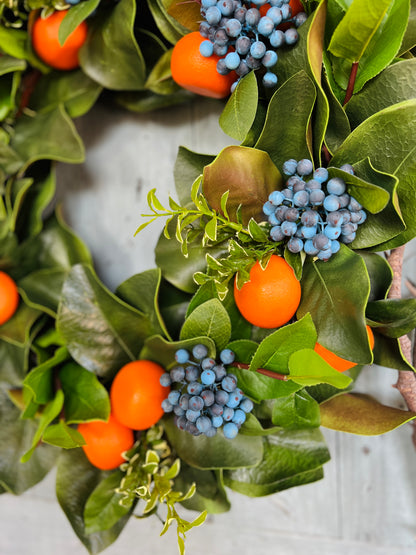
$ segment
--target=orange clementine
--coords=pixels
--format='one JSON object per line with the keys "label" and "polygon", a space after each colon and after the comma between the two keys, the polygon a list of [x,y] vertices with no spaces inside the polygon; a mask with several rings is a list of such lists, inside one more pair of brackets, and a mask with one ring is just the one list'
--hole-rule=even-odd
{"label": "orange clementine", "polygon": [[116,468],[126,460],[122,457],[122,453],[130,449],[134,443],[134,435],[133,430],[119,423],[113,415],[110,415],[108,422],[96,421],[78,424],[78,429],[87,444],[82,447],[89,461],[96,467],[103,470],[110,470]]}
{"label": "orange clementine", "polygon": [[85,42],[87,37],[88,28],[85,21],[81,22],[75,30],[68,36],[63,45],[61,45],[58,38],[59,28],[68,11],[56,11],[49,16],[45,18],[40,17],[34,21],[32,32],[32,44],[35,51],[39,58],[51,67],[61,70],[71,70],[77,68],[79,64],[78,54],[80,49]]}
{"label": "orange clementine", "polygon": [[243,317],[252,324],[262,328],[274,328],[279,327],[287,323],[295,313],[299,305],[301,296],[301,287],[292,269],[282,256],[272,255],[265,269],[262,269],[258,260],[251,269],[249,280],[239,289],[234,283],[234,296],[236,304]]}
{"label": "orange clementine", "polygon": [[203,57],[199,50],[200,44],[206,39],[197,31],[185,35],[177,42],[172,51],[171,64],[172,77],[177,84],[190,91],[200,95],[216,98],[224,98],[230,94],[230,86],[239,78],[233,70],[227,75],[222,75],[217,72],[216,66],[220,57],[215,54],[209,57]]}
{"label": "orange clementine", "polygon": [[162,416],[164,412],[161,406],[162,401],[166,398],[170,389],[160,384],[160,377],[165,371],[160,365],[148,360],[137,360],[129,363],[122,367],[115,377],[110,390],[111,405],[115,416],[121,423],[135,430],[144,430],[155,424]]}
{"label": "orange clementine", "polygon": [[[344,359],[331,351],[327,349],[317,342],[314,349],[323,359],[335,369],[340,372],[343,372],[352,368],[357,365],[357,363]],[[371,328],[367,325],[366,327],[370,346],[372,351],[374,347],[374,335]]]}
{"label": "orange clementine", "polygon": [[13,316],[17,309],[19,302],[19,296],[17,287],[15,282],[9,275],[2,271],[0,271],[0,325],[5,323]]}

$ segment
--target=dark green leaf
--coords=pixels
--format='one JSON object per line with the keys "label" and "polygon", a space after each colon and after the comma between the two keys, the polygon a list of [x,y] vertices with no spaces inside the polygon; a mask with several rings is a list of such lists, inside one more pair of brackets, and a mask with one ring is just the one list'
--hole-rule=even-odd
{"label": "dark green leaf", "polygon": [[110,403],[108,393],[104,386],[100,383],[95,375],[74,363],[67,363],[60,371],[59,377],[65,397],[64,406],[65,420],[68,424],[94,420],[107,420],[110,413]]}
{"label": "dark green leaf", "polygon": [[272,421],[275,425],[288,429],[298,429],[319,427],[320,423],[320,415],[318,403],[304,390],[300,390],[286,397],[281,397],[276,400],[273,406]]}
{"label": "dark green leaf", "polygon": [[227,209],[231,220],[235,220],[237,208],[242,205],[241,211],[243,223],[247,224],[250,218],[263,219],[262,207],[268,196],[273,190],[282,188],[282,176],[266,152],[256,149],[238,146],[229,146],[222,150],[213,162],[204,168],[203,177],[203,192],[210,207],[221,213],[221,196],[229,190]]}
{"label": "dark green leaf", "polygon": [[163,95],[171,95],[181,89],[172,78],[170,66],[172,51],[169,50],[164,52],[152,69],[145,83],[145,87],[155,93]]}
{"label": "dark green leaf", "polygon": [[133,112],[144,113],[162,108],[169,107],[186,102],[189,102],[193,96],[188,90],[180,89],[179,91],[173,94],[165,95],[158,95],[149,90],[134,92],[121,92],[114,96],[116,102],[125,108]]}
{"label": "dark green leaf", "polygon": [[51,316],[56,317],[61,292],[63,284],[69,271],[61,268],[48,269],[36,271],[29,274],[19,281],[19,287],[21,288],[24,299],[31,306],[40,309],[46,312]]}
{"label": "dark green leaf", "polygon": [[372,301],[385,298],[392,282],[393,274],[392,270],[385,258],[378,254],[362,252],[360,254],[364,261],[369,275],[371,288],[370,291],[369,301]]}
{"label": "dark green leaf", "polygon": [[140,358],[148,358],[167,368],[176,365],[175,356],[175,352],[182,347],[190,352],[195,345],[202,343],[208,348],[208,356],[215,357],[216,350],[214,341],[207,337],[196,337],[194,338],[176,342],[168,341],[164,338],[159,336],[153,336],[146,340],[144,348],[141,353]]}
{"label": "dark green leaf", "polygon": [[296,156],[298,160],[311,157],[310,119],[316,98],[316,90],[312,81],[305,71],[301,70],[286,81],[275,93],[270,101],[263,130],[257,142],[255,147],[268,153],[278,169],[282,172],[283,162]]}
{"label": "dark green leaf", "polygon": [[179,200],[182,205],[188,204],[191,200],[190,192],[192,183],[196,180],[198,176],[202,175],[204,167],[212,162],[215,158],[215,156],[196,153],[182,146],[179,146],[178,153],[176,160],[174,170],[175,185]]}
{"label": "dark green leaf", "polygon": [[416,0],[410,0],[410,13],[408,21],[407,26],[400,49],[400,55],[407,52],[416,45]]}
{"label": "dark green leaf", "polygon": [[0,341],[0,384],[7,384],[8,389],[11,386],[20,388],[27,369],[29,350],[28,345],[20,346],[4,341]]}
{"label": "dark green leaf", "polygon": [[70,357],[67,350],[64,346],[57,349],[52,357],[48,359],[44,362],[31,370],[27,375],[24,381],[24,384],[32,393],[34,401],[40,405],[48,403],[53,397],[53,370]]}
{"label": "dark green leaf", "polygon": [[45,443],[66,449],[73,449],[85,445],[85,441],[82,435],[77,430],[70,427],[61,419],[57,424],[53,424],[49,426],[46,429],[43,435],[42,441]]}
{"label": "dark green leaf", "polygon": [[416,413],[386,406],[380,403],[370,396],[357,393],[349,393],[332,398],[320,405],[322,426],[344,432],[363,435],[378,435],[390,431],[415,418]]}
{"label": "dark green leaf", "polygon": [[63,287],[61,300],[58,311],[57,328],[65,339],[69,350],[74,359],[83,367],[106,379],[111,379],[123,365],[137,358],[146,338],[152,333],[152,326],[147,317],[117,298],[100,283],[90,266],[75,265],[68,275]]}
{"label": "dark green leaf", "polygon": [[220,301],[217,299],[211,299],[196,308],[188,317],[183,324],[180,334],[180,339],[183,340],[203,336],[211,338],[215,342],[216,346],[219,351],[226,346],[229,341],[231,334],[231,323],[227,312]]}
{"label": "dark green leaf", "polygon": [[378,332],[389,337],[398,338],[411,332],[416,326],[416,299],[385,299],[367,303],[366,316],[372,327],[376,327]]}
{"label": "dark green leaf", "polygon": [[107,530],[113,527],[119,520],[130,512],[131,505],[121,505],[120,500],[123,496],[115,491],[119,486],[124,474],[120,471],[116,470],[98,484],[89,497],[85,506],[84,514],[85,526],[85,533],[88,535]]}
{"label": "dark green leaf", "polygon": [[225,490],[221,482],[220,477],[217,477],[213,471],[196,469],[182,462],[180,474],[175,478],[174,485],[175,490],[183,492],[188,491],[192,484],[196,483],[196,493],[189,499],[180,503],[188,510],[202,511],[206,510],[211,514],[216,514],[225,512],[229,510],[231,505],[227,498]]}
{"label": "dark green leaf", "polygon": [[81,448],[62,452],[58,462],[56,485],[57,498],[74,531],[91,554],[97,554],[116,540],[127,522],[128,515],[120,519],[113,527],[108,530],[87,536],[85,532],[84,513],[85,506],[89,497],[99,483],[107,474],[95,468],[89,463]]}
{"label": "dark green leaf", "polygon": [[329,453],[322,436],[319,430],[292,430],[279,432],[264,438],[264,454],[261,463],[254,468],[229,471],[224,471],[224,483],[234,490],[251,497],[267,495],[292,487],[312,482],[323,477],[322,465],[329,460]]}
{"label": "dark green leaf", "polygon": [[414,371],[414,369],[404,356],[402,352],[399,340],[396,338],[392,338],[384,336],[381,341],[377,336],[375,336],[374,359],[374,364],[377,365],[395,369],[401,371]]}
{"label": "dark green leaf", "polygon": [[143,89],[145,81],[145,63],[141,52],[134,36],[134,23],[136,11],[136,3],[132,0],[121,0],[116,4],[102,7],[91,22],[88,38],[80,52],[80,63],[83,70],[90,78],[109,89],[126,91]]}
{"label": "dark green leaf", "polygon": [[83,21],[96,9],[99,4],[99,0],[86,0],[84,1],[72,6],[70,10],[68,10],[59,28],[58,38],[61,45],[65,42],[68,37],[79,25]]}
{"label": "dark green leaf", "polygon": [[254,121],[256,115],[258,100],[258,93],[257,80],[254,71],[250,71],[243,79],[242,77],[233,93],[230,97],[219,119],[219,124],[224,132],[237,141],[243,141],[249,132]]}
{"label": "dark green leaf", "polygon": [[329,118],[325,136],[325,143],[328,149],[331,154],[339,148],[351,131],[350,124],[347,116],[337,97],[335,95],[328,82],[328,75],[324,73],[322,85],[329,105]]}
{"label": "dark green leaf", "polygon": [[159,296],[159,305],[163,320],[173,340],[177,340],[179,338],[179,334],[187,309],[188,304],[190,299],[190,295],[176,288],[165,280],[162,279]]}
{"label": "dark green leaf", "polygon": [[29,461],[24,464],[19,463],[21,456],[30,448],[36,429],[36,422],[19,419],[21,413],[11,402],[5,392],[0,391],[0,483],[6,490],[18,495],[40,482],[51,469],[55,463],[59,451],[53,447],[40,444]]}
{"label": "dark green leaf", "polygon": [[172,419],[166,419],[165,424],[165,429],[170,443],[181,459],[191,466],[202,469],[231,468],[248,467],[256,465],[261,461],[263,452],[261,438],[239,434],[234,439],[229,440],[224,437],[221,431],[211,439],[204,436],[193,436],[188,432],[182,431],[177,428]]}
{"label": "dark green leaf", "polygon": [[31,329],[33,325],[40,316],[40,311],[30,307],[20,301],[17,311],[14,314],[8,321],[0,326],[0,339],[13,343],[19,346],[24,346],[28,341]]}

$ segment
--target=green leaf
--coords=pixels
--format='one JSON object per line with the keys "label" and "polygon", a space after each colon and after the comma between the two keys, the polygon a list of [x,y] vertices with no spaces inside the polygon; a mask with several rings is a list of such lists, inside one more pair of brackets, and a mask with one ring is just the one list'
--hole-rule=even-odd
{"label": "green leaf", "polygon": [[58,390],[55,395],[54,399],[45,406],[39,420],[39,424],[35,434],[33,437],[31,446],[20,459],[22,463],[27,462],[31,457],[43,435],[45,430],[60,413],[62,409],[64,401],[64,396],[62,391]]}
{"label": "green leaf", "polygon": [[346,388],[352,381],[350,377],[337,371],[330,365],[312,349],[301,349],[290,356],[289,363],[290,377],[296,383],[308,386],[324,383],[331,385],[338,388]]}
{"label": "green leaf", "polygon": [[79,4],[71,6],[71,9],[68,10],[59,28],[58,38],[61,45],[65,42],[68,37],[79,25],[83,21],[96,9],[99,4],[99,0],[85,0]]}
{"label": "green leaf", "polygon": [[231,323],[227,312],[221,303],[218,299],[211,299],[196,308],[185,321],[180,332],[180,339],[183,340],[203,336],[211,338],[215,342],[216,346],[219,351],[225,347],[229,341],[231,333]]}
{"label": "green leaf", "polygon": [[94,420],[102,420],[107,421],[110,413],[110,403],[108,393],[104,386],[100,383],[95,375],[74,363],[70,362],[62,367],[59,373],[59,377],[65,397],[64,405],[65,417],[65,421],[69,424]]}
{"label": "green leaf", "polygon": [[282,177],[267,153],[257,149],[238,146],[229,146],[222,150],[213,162],[204,168],[203,177],[203,192],[208,203],[212,209],[221,212],[221,196],[229,190],[227,209],[231,220],[235,221],[237,209],[241,205],[241,212],[243,223],[247,224],[251,217],[257,220],[263,220],[262,207],[268,196],[273,190],[282,188]]}
{"label": "green leaf", "polygon": [[407,52],[416,45],[416,4],[415,0],[410,0],[410,13],[406,29],[400,49],[400,55],[401,55]]}
{"label": "green leaf", "polygon": [[75,265],[70,272],[63,286],[61,301],[58,309],[57,328],[67,343],[68,349],[75,360],[83,367],[106,379],[111,379],[120,368],[127,363],[137,358],[146,338],[152,333],[152,326],[148,319],[145,315],[134,309],[110,293],[99,281],[91,268],[85,265]]}
{"label": "green leaf", "polygon": [[40,316],[40,312],[37,310],[28,306],[21,301],[20,301],[17,310],[10,320],[0,326],[0,339],[13,343],[19,346],[25,345],[28,341],[31,329],[33,325]]}
{"label": "green leaf", "polygon": [[190,190],[190,186],[203,172],[204,167],[212,162],[215,158],[215,156],[196,153],[180,145],[175,163],[174,171],[175,185],[179,200],[183,206],[191,201]]}
{"label": "green leaf", "polygon": [[313,429],[311,430],[298,430],[282,431],[266,437],[263,442],[264,450],[263,458],[260,464],[250,469],[240,469],[224,472],[224,483],[233,490],[251,497],[255,497],[267,495],[293,487],[315,481],[323,477],[322,466],[330,457],[322,435],[319,430]]}
{"label": "green leaf", "polygon": [[172,419],[166,419],[164,425],[169,442],[178,454],[178,456],[191,466],[201,469],[234,468],[254,466],[260,462],[262,457],[262,441],[260,437],[248,436],[238,434],[235,439],[230,440],[226,439],[220,431],[214,438],[208,438],[204,436],[193,436],[187,432],[179,430],[174,423]]}
{"label": "green leaf", "polygon": [[25,61],[21,59],[11,56],[5,55],[3,54],[0,60],[0,75],[3,75],[19,71],[24,71],[27,65]]}
{"label": "green leaf", "polygon": [[31,164],[38,160],[48,159],[71,163],[80,163],[84,161],[84,147],[72,121],[60,104],[56,109],[46,113],[38,113],[34,116],[22,115],[16,123],[14,136],[10,145],[24,162],[21,172]]}
{"label": "green leaf", "polygon": [[375,336],[374,359],[374,364],[377,365],[386,367],[401,371],[410,371],[414,372],[415,370],[411,364],[407,360],[403,354],[399,339],[384,336],[382,340]]}
{"label": "green leaf", "polygon": [[366,119],[388,107],[406,100],[410,100],[414,98],[414,93],[416,86],[416,59],[410,59],[397,62],[386,68],[366,84],[361,91],[353,95],[345,108],[352,127],[356,127]]}
{"label": "green leaf", "polygon": [[229,510],[231,505],[228,500],[220,479],[213,471],[196,469],[182,462],[181,465],[181,470],[174,483],[175,490],[184,492],[189,490],[192,484],[196,483],[196,491],[192,497],[180,503],[188,510],[202,511],[206,510],[211,514],[216,514],[225,512]]}
{"label": "green leaf", "polygon": [[44,432],[42,440],[45,443],[66,449],[71,449],[79,447],[86,443],[82,435],[77,430],[70,427],[61,419],[57,424],[50,425]]}
{"label": "green leaf", "polygon": [[51,316],[56,317],[61,292],[63,284],[69,271],[61,268],[56,268],[52,269],[48,268],[30,273],[19,282],[19,287],[22,291],[22,295],[26,302],[30,306],[43,310]]}
{"label": "green leaf", "polygon": [[57,349],[52,357],[48,359],[31,370],[27,375],[23,383],[32,393],[34,401],[40,405],[48,403],[53,397],[53,370],[70,357],[65,346]]}
{"label": "green leaf", "polygon": [[407,422],[411,421],[416,417],[416,413],[386,406],[380,403],[373,398],[367,395],[356,393],[349,393],[332,398],[320,405],[322,426],[344,432],[363,435],[376,435],[383,434],[396,428]]}
{"label": "green leaf", "polygon": [[363,252],[360,254],[364,261],[369,275],[371,288],[370,290],[369,301],[372,301],[385,298],[392,283],[393,273],[391,268],[385,258],[378,254]]}
{"label": "green leaf", "polygon": [[224,132],[237,141],[243,141],[249,132],[254,121],[256,115],[258,100],[258,93],[257,80],[254,71],[251,71],[243,78],[239,82],[236,88],[230,97],[219,119],[219,124]]}
{"label": "green leaf", "polygon": [[360,61],[371,40],[380,26],[386,14],[391,3],[391,0],[380,0],[376,3],[366,0],[354,0],[334,32],[330,43],[328,49],[331,53],[340,58],[344,58],[353,62]]}
{"label": "green leaf", "polygon": [[[98,98],[102,90],[102,86],[93,80],[80,70],[66,72],[52,72],[43,76],[37,84],[31,96],[29,105],[31,109],[40,112],[44,112],[56,109],[61,103],[70,117],[73,118],[79,117],[89,111]],[[84,5],[89,2],[83,2],[78,5]],[[67,12],[72,13],[73,8]]]}
{"label": "green leaf", "polygon": [[145,83],[145,87],[158,94],[173,94],[180,88],[172,78],[170,66],[170,62],[172,53],[172,50],[168,50],[162,54],[150,73]]}
{"label": "green leaf", "polygon": [[182,347],[190,352],[195,345],[202,343],[208,348],[208,356],[215,357],[216,350],[214,341],[207,337],[195,337],[190,339],[178,341],[168,341],[164,338],[159,336],[153,336],[146,340],[144,347],[140,354],[140,358],[148,358],[158,363],[164,367],[169,368],[176,364],[175,357],[175,352]]}
{"label": "green leaf", "polygon": [[85,526],[85,533],[89,535],[112,528],[119,520],[130,512],[133,500],[127,505],[120,505],[121,494],[115,491],[119,486],[124,474],[120,471],[116,470],[98,484],[89,497],[85,506],[84,514]]}
{"label": "green leaf", "polygon": [[0,391],[0,484],[9,492],[19,495],[42,480],[54,465],[59,451],[53,447],[41,444],[36,449],[31,459],[24,464],[19,463],[21,456],[30,448],[37,426],[33,420],[20,420],[20,411],[12,403],[4,391]]}
{"label": "green leaf", "polygon": [[[356,363],[363,364],[371,362],[372,354],[369,347],[365,326],[365,310],[370,289],[370,284],[368,274],[363,259],[345,246],[341,246],[341,250],[327,262],[315,262],[308,259],[305,263],[301,284],[302,292],[301,302],[297,313],[298,317],[302,317],[309,312],[317,329],[319,343],[343,358],[350,360],[353,355]],[[339,293],[342,282],[342,295]]]}
{"label": "green leaf", "polygon": [[107,474],[95,468],[89,463],[81,448],[62,452],[58,462],[56,482],[56,492],[58,500],[76,534],[91,554],[97,554],[116,540],[127,522],[129,515],[124,516],[113,526],[108,530],[89,535],[85,533],[84,510],[88,499],[96,487]]}
{"label": "green leaf", "polygon": [[142,54],[134,36],[134,24],[136,12],[136,3],[132,0],[121,0],[116,4],[101,8],[90,24],[88,37],[86,42],[80,51],[80,64],[83,70],[90,78],[99,83],[104,87],[109,89],[126,91],[143,89],[146,77],[145,72],[145,63]]}
{"label": "green leaf", "polygon": [[[169,14],[172,2],[168,1],[158,0],[152,1],[148,0],[148,6],[159,30],[168,42],[175,44],[188,30],[180,22]],[[195,11],[191,11],[192,15]]]}
{"label": "green leaf", "polygon": [[28,343],[23,347],[4,341],[0,341],[0,358],[1,362],[0,367],[0,384],[7,384],[8,390],[11,386],[16,387],[21,387],[28,365],[29,347]]}
{"label": "green leaf", "polygon": [[320,415],[318,403],[304,390],[300,390],[286,397],[281,397],[277,399],[273,405],[272,420],[273,424],[288,429],[298,429],[319,427],[320,423]]}
{"label": "green leaf", "polygon": [[311,79],[303,69],[286,81],[274,94],[269,104],[264,127],[255,147],[268,153],[280,172],[285,161],[296,156],[298,160],[305,158],[311,158],[311,143],[310,131],[311,117],[316,98],[316,89]]}
{"label": "green leaf", "polygon": [[334,93],[328,82],[328,74],[324,73],[322,85],[324,92],[328,101],[329,113],[328,125],[325,134],[325,144],[332,155],[341,145],[345,140],[351,131],[350,123],[343,107]]}
{"label": "green leaf", "polygon": [[366,310],[366,317],[371,323],[371,327],[376,327],[378,332],[389,337],[398,338],[411,332],[416,326],[416,299],[384,299],[376,301],[368,302]]}
{"label": "green leaf", "polygon": [[153,334],[161,334],[166,335],[169,339],[169,334],[164,323],[160,312],[158,299],[161,281],[161,270],[158,268],[149,270],[136,274],[125,281],[116,289],[116,295],[129,304],[147,316],[152,325],[154,330]]}

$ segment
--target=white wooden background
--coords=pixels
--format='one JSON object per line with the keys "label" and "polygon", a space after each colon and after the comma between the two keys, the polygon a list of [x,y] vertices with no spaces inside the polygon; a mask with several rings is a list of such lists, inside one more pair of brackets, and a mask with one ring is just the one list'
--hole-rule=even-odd
{"label": "white wooden background", "polygon": [[[225,555],[233,552],[242,555],[416,555],[416,452],[411,445],[409,425],[381,437],[362,437],[323,430],[333,458],[325,467],[325,480],[264,498],[252,499],[230,492],[233,509],[227,514],[210,517],[205,525],[188,533],[187,550],[188,555]],[[133,274],[154,267],[153,250],[160,228],[150,227],[134,239],[133,234],[140,221],[140,213],[146,211],[146,192],[155,186],[164,198],[174,192],[173,169],[177,148],[181,144],[198,152],[214,154],[232,141],[220,131],[217,121],[221,106],[215,101],[201,99],[196,103],[148,115],[135,115],[99,106],[77,123],[87,148],[87,160],[83,166],[60,166],[58,200],[63,202],[66,219],[91,248],[99,275],[111,289]],[[54,496],[54,474],[50,473],[45,481],[20,497],[0,495],[0,555],[85,555],[86,551],[72,531]],[[106,555],[149,554],[173,555],[177,553],[174,530],[159,539],[160,522],[154,517],[143,521],[131,520],[115,544],[105,551]],[[386,404],[402,406],[401,398],[393,386],[397,372],[369,366],[360,378],[357,388],[373,394]],[[405,274],[410,277],[416,276],[415,258],[408,253]]]}

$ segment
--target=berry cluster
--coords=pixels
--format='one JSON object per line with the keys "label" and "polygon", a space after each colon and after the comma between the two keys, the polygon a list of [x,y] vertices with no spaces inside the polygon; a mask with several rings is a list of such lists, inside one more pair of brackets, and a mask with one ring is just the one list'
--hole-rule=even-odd
{"label": "berry cluster", "polygon": [[208,350],[205,345],[199,344],[192,349],[193,361],[189,352],[184,349],[179,349],[175,354],[175,359],[179,364],[170,371],[163,374],[160,379],[160,383],[164,386],[175,384],[177,388],[171,390],[167,398],[162,403],[163,410],[167,413],[173,412],[175,416],[175,424],[181,430],[187,431],[196,436],[203,434],[208,437],[212,437],[216,435],[218,429],[222,427],[224,437],[231,439],[235,438],[248,413],[253,409],[253,402],[244,396],[243,392],[237,386],[237,379],[235,375],[227,372],[225,366],[233,363],[235,357],[233,352],[227,348],[220,352],[220,364],[208,356]]}
{"label": "berry cluster", "polygon": [[[336,177],[329,179],[327,168],[317,168],[314,172],[312,162],[307,159],[298,161],[291,159],[283,163],[283,173],[290,178],[286,181],[286,188],[281,191],[277,190],[272,192],[263,207],[263,211],[271,225],[270,236],[272,240],[278,242],[287,240],[287,247],[290,252],[297,253],[304,251],[307,255],[316,256],[321,260],[326,261],[340,249],[340,242],[347,244],[355,240],[357,227],[364,222],[367,216],[360,203],[346,192],[346,184],[343,179]],[[352,165],[346,164],[339,168],[354,175]],[[309,180],[305,180],[306,176],[311,176]]]}
{"label": "berry cluster", "polygon": [[[284,45],[294,45],[298,40],[298,33],[296,28],[306,21],[307,15],[303,12],[299,13],[292,18],[292,12],[288,0],[255,0],[251,1],[243,0],[201,0],[201,14],[205,21],[200,24],[200,34],[207,39],[200,44],[200,51],[203,56],[209,57],[215,54],[222,57],[217,64],[218,73],[225,75],[234,70],[240,78],[247,74],[251,69],[258,69],[263,66],[266,70],[263,79],[263,86],[273,88],[277,83],[277,77],[270,69],[277,63],[278,57],[274,50]],[[278,28],[283,23],[291,22],[295,25],[284,31]],[[271,6],[263,17],[258,8],[266,4]],[[232,92],[239,80],[230,87]]]}

